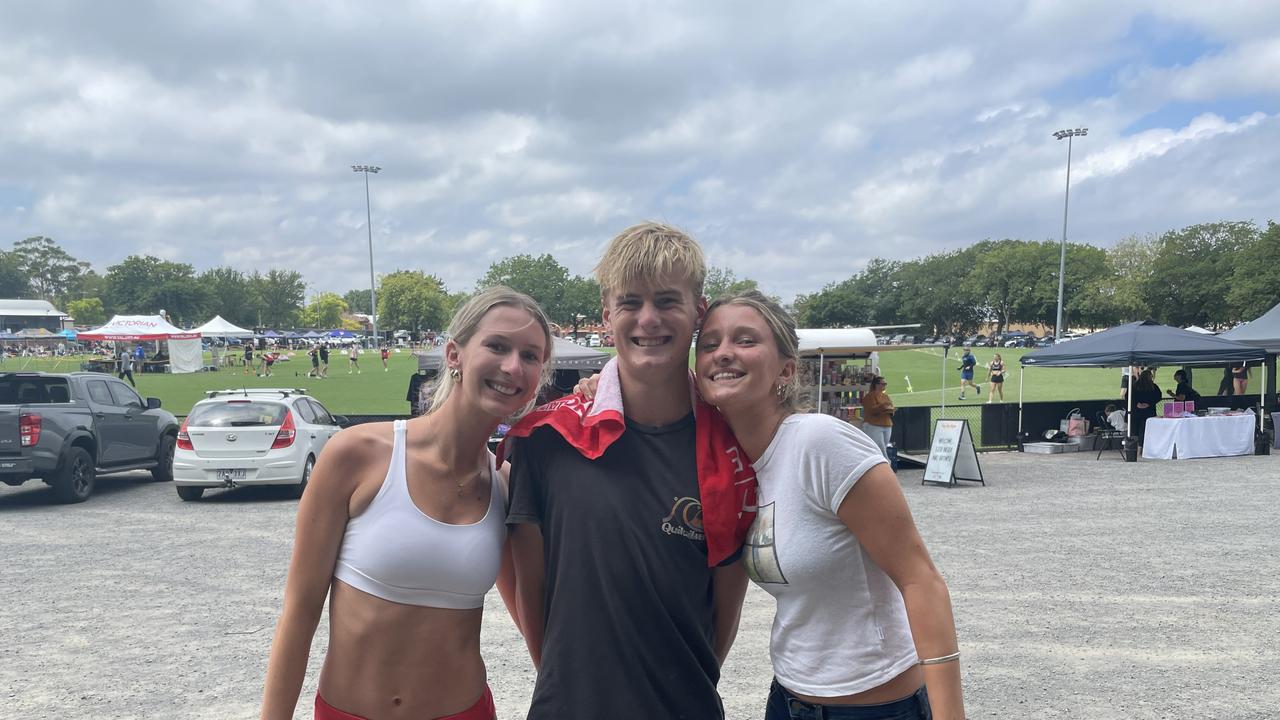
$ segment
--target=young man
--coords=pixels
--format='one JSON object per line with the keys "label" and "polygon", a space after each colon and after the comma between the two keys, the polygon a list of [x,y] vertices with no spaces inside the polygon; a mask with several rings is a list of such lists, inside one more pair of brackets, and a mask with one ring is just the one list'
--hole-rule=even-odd
{"label": "young man", "polygon": [[603,316],[616,338],[618,378],[626,430],[595,459],[588,459],[552,428],[541,427],[515,445],[509,517],[516,568],[519,622],[539,673],[528,719],[543,720],[575,717],[712,719],[724,717],[716,687],[721,666],[735,635],[747,578],[735,554],[720,567],[709,568],[695,453],[695,424],[690,392],[689,351],[693,334],[707,306],[702,294],[706,266],[700,247],[682,231],[648,222],[628,229],[613,239],[596,270],[602,293]]}
{"label": "young man", "polygon": [[965,348],[962,356],[960,369],[961,379],[959,400],[965,400],[965,395],[966,387],[973,387],[978,395],[981,396],[981,386],[974,383],[974,372],[977,362],[969,348]]}
{"label": "young man", "polygon": [[329,351],[327,343],[322,342],[319,347],[319,361],[320,365],[318,377],[323,378],[327,378],[327,373],[329,365]]}

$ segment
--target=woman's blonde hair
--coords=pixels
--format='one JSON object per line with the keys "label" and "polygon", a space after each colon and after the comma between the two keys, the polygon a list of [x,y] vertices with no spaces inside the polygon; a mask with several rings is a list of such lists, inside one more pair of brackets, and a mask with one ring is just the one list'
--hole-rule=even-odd
{"label": "woman's blonde hair", "polygon": [[[459,346],[465,346],[473,337],[484,317],[496,307],[505,306],[526,310],[540,326],[544,334],[545,346],[542,371],[538,385],[538,390],[549,381],[553,343],[549,320],[539,304],[528,296],[505,286],[497,285],[481,291],[462,304],[455,313],[447,329],[448,340]],[[430,394],[430,401],[422,414],[428,414],[442,407],[457,384],[447,366],[442,368],[433,387],[422,392]],[[512,417],[519,417],[532,408],[537,396],[536,390],[533,399]]]}
{"label": "woman's blonde hair", "polygon": [[[799,362],[799,342],[794,319],[778,302],[754,289],[719,297],[710,304],[704,316],[704,325],[716,308],[728,305],[737,305],[751,308],[761,315],[771,332],[780,356],[784,359]],[[783,386],[778,400],[785,410],[797,412],[804,410],[803,398],[797,381],[798,369]]]}

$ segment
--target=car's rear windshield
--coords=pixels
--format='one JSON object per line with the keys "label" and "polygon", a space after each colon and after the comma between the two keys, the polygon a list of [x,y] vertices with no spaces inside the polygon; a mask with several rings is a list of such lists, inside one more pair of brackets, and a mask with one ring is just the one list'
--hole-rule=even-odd
{"label": "car's rear windshield", "polygon": [[227,427],[276,426],[282,424],[287,410],[286,406],[278,402],[242,401],[231,400],[198,405],[194,407],[187,420],[188,426],[207,427]]}
{"label": "car's rear windshield", "polygon": [[33,404],[66,403],[71,402],[70,389],[66,379],[58,377],[46,377],[27,375],[0,376],[0,405],[11,404]]}

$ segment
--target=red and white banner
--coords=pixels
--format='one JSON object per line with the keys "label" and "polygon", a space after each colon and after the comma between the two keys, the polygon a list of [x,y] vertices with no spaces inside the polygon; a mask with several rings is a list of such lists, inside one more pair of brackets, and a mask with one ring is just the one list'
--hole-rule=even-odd
{"label": "red and white banner", "polygon": [[169,323],[162,316],[116,315],[105,326],[76,334],[78,340],[101,341],[132,341],[197,339],[201,337],[199,333],[180,329]]}

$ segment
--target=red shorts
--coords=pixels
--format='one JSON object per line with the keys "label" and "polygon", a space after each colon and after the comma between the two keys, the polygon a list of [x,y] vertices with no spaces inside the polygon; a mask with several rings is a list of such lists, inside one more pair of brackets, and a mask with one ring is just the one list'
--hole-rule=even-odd
{"label": "red shorts", "polygon": [[[486,686],[482,695],[471,707],[458,713],[440,717],[433,720],[496,720],[496,712],[490,689]],[[315,701],[314,720],[368,720],[359,716],[344,712],[330,705],[317,693]]]}

